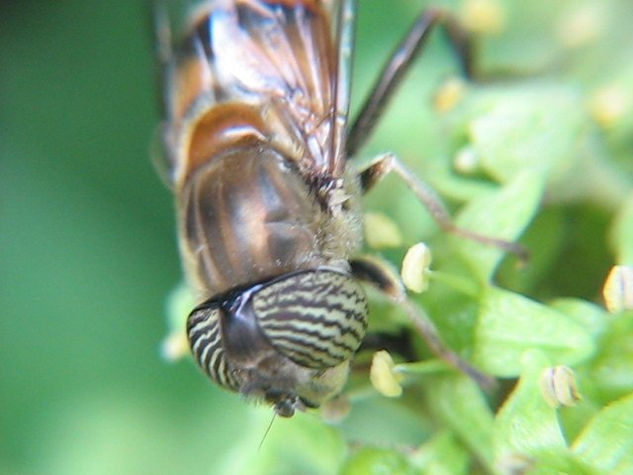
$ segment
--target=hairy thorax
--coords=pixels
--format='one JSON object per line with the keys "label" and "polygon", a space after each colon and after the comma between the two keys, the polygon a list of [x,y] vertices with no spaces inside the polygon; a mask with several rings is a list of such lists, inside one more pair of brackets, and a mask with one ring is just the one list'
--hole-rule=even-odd
{"label": "hairy thorax", "polygon": [[187,272],[196,289],[207,297],[222,293],[236,286],[265,280],[284,273],[324,266],[346,269],[347,257],[358,248],[359,224],[354,190],[347,190],[344,180],[322,187],[305,179],[295,163],[272,148],[261,146],[229,149],[208,161],[190,176],[184,186],[179,205],[181,231],[185,239],[181,240],[181,248]]}

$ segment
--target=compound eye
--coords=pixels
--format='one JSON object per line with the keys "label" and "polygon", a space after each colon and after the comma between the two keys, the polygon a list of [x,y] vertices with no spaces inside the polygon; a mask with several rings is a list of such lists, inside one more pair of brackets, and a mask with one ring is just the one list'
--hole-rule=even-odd
{"label": "compound eye", "polygon": [[368,309],[365,295],[360,285],[348,275],[328,269],[317,269],[291,275],[275,281],[255,293],[253,297],[253,307],[259,327],[275,349],[299,365],[314,369],[323,369],[335,366],[352,357],[360,345],[366,330]]}
{"label": "compound eye", "polygon": [[230,370],[222,342],[222,335],[219,323],[220,311],[216,302],[206,302],[193,310],[187,319],[187,335],[194,358],[200,367],[217,383],[229,389],[237,391],[239,385],[235,380]]}

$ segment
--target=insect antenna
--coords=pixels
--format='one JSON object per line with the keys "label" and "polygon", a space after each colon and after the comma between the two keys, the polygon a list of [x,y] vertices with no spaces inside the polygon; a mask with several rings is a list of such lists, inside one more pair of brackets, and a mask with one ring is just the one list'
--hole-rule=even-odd
{"label": "insect antenna", "polygon": [[277,414],[277,413],[273,411],[273,414],[271,419],[266,429],[258,446],[258,452],[260,451],[262,447],[264,442],[270,431]]}

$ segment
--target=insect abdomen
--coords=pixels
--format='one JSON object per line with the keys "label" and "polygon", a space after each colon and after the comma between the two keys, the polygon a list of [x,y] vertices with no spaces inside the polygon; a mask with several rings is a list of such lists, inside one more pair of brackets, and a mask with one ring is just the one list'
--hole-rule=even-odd
{"label": "insect abdomen", "polygon": [[324,264],[317,237],[322,213],[307,185],[288,161],[272,149],[237,148],[215,157],[191,176],[182,193],[180,207],[181,233],[181,248],[187,269],[197,285],[206,295],[217,295],[237,286],[268,279],[278,275]]}

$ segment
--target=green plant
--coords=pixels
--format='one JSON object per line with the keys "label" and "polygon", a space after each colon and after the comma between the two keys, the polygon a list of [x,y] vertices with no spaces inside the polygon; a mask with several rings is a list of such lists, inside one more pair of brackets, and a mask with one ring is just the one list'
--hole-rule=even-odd
{"label": "green plant", "polygon": [[[604,309],[600,292],[612,264],[630,264],[633,257],[631,138],[633,122],[632,71],[630,66],[619,66],[600,55],[611,53],[607,24],[618,25],[617,12],[628,8],[621,2],[560,6],[549,12],[545,3],[520,6],[510,2],[496,5],[508,18],[506,36],[485,38],[489,68],[515,66],[518,71],[541,71],[504,81],[462,84],[459,103],[442,112],[430,107],[431,92],[440,90],[449,69],[440,58],[423,59],[424,69],[415,70],[366,155],[394,149],[457,208],[458,225],[509,240],[519,239],[533,252],[530,262],[522,270],[512,257],[504,259],[500,250],[436,232],[414,199],[395,180],[369,196],[369,208],[389,216],[401,230],[406,247],[424,239],[433,252],[429,289],[416,300],[431,316],[447,344],[486,372],[501,379],[500,389],[486,396],[471,380],[433,360],[395,364],[392,372],[404,377],[402,397],[387,399],[370,386],[362,357],[347,394],[353,405],[348,417],[330,427],[313,415],[302,415],[295,421],[276,421],[261,451],[247,464],[248,470],[318,473],[436,473],[497,472],[623,473],[633,470],[633,352],[632,310],[609,313]],[[409,325],[399,311],[375,297],[369,330],[397,331]],[[519,40],[530,28],[548,33],[549,47],[538,50],[538,42]],[[398,267],[405,251],[404,247],[379,251]],[[610,73],[594,70],[599,60],[611,65]],[[577,32],[573,24],[584,19],[590,23]],[[429,47],[438,55],[438,41]]]}

